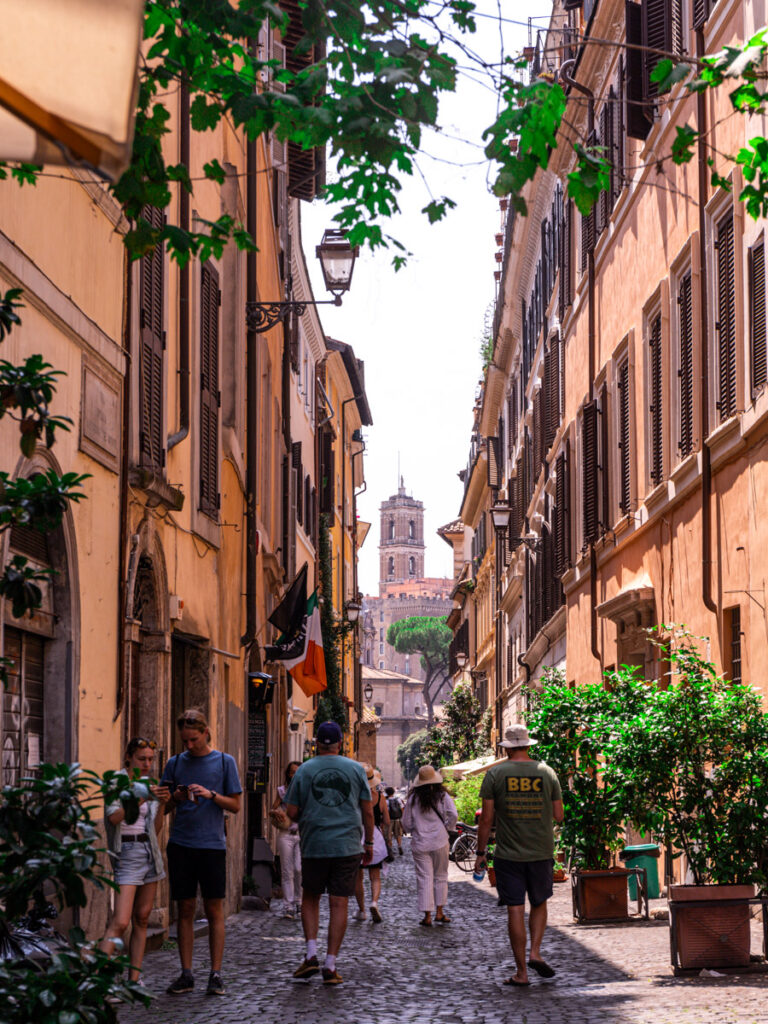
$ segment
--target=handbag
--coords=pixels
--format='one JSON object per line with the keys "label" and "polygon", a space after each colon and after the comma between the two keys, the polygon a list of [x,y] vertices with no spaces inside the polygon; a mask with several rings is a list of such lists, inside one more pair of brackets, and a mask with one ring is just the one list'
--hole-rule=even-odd
{"label": "handbag", "polygon": [[288,831],[292,827],[293,823],[286,813],[281,808],[277,808],[269,811],[269,817],[271,824],[280,831]]}

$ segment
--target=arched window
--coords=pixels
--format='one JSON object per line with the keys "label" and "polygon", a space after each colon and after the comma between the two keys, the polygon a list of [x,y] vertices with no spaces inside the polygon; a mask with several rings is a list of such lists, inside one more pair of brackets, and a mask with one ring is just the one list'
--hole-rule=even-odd
{"label": "arched window", "polygon": [[394,557],[390,557],[388,560],[388,576],[394,576],[395,564]]}
{"label": "arched window", "polygon": [[409,528],[409,539],[415,539],[415,522],[412,520],[410,520],[408,530]]}
{"label": "arched window", "polygon": [[389,521],[389,539],[391,540],[395,538],[395,522],[393,517]]}
{"label": "arched window", "polygon": [[409,570],[409,575],[415,575],[415,559],[413,556],[409,556],[409,562],[408,560]]}

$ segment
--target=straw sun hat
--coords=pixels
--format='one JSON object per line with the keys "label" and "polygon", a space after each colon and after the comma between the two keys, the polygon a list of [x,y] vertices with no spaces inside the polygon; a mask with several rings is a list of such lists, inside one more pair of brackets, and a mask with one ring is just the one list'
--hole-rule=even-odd
{"label": "straw sun hat", "polygon": [[413,783],[414,788],[427,785],[440,784],[444,781],[441,774],[434,769],[431,765],[426,765],[420,767],[416,778]]}

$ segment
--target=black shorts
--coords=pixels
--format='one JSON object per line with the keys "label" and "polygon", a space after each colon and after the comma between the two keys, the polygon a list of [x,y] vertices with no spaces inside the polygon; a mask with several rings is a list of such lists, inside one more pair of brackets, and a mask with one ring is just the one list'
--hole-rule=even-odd
{"label": "black shorts", "polygon": [[169,842],[167,848],[167,855],[171,894],[173,900],[195,899],[197,895],[198,884],[203,899],[224,899],[226,894],[226,850],[220,849],[192,848]]}
{"label": "black shorts", "polygon": [[361,865],[362,853],[347,857],[333,858],[302,858],[302,888],[313,895],[319,895],[327,891],[330,896],[347,897],[354,896],[358,874]]}
{"label": "black shorts", "polygon": [[498,894],[498,905],[503,906],[520,906],[525,904],[526,892],[530,903],[535,908],[553,896],[553,859],[525,862],[518,862],[494,858],[493,864],[496,875],[496,886]]}

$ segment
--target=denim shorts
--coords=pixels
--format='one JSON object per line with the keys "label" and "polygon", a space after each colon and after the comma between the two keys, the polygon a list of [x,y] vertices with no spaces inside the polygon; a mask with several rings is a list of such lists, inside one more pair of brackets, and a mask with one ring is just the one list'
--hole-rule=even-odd
{"label": "denim shorts", "polygon": [[118,885],[134,885],[139,886],[158,881],[164,877],[164,872],[157,873],[155,867],[150,844],[143,842],[123,842],[115,871],[115,880]]}

